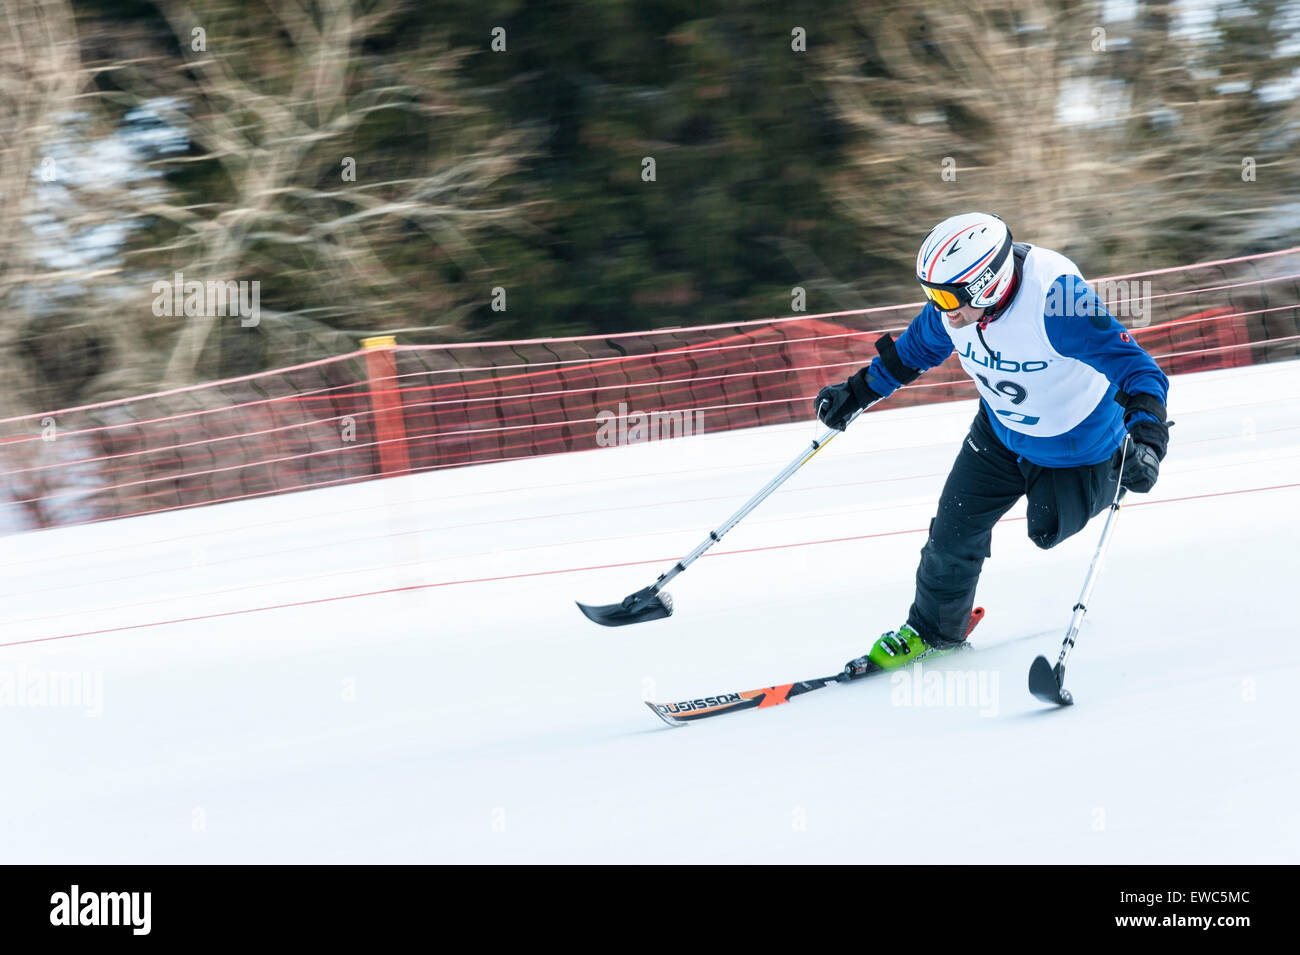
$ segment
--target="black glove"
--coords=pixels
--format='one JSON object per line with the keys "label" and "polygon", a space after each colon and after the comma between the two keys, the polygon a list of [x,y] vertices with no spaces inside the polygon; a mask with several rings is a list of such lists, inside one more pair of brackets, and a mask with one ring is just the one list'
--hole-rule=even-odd
{"label": "black glove", "polygon": [[867,367],[864,367],[844,382],[824,387],[818,392],[815,401],[815,408],[818,418],[829,427],[842,431],[846,428],[848,420],[854,413],[866,407],[881,397],[866,384]]}
{"label": "black glove", "polygon": [[1167,452],[1169,432],[1168,423],[1144,419],[1133,422],[1129,427],[1130,446],[1127,451],[1120,480],[1122,484],[1130,490],[1139,493],[1148,493],[1157,481],[1160,463]]}

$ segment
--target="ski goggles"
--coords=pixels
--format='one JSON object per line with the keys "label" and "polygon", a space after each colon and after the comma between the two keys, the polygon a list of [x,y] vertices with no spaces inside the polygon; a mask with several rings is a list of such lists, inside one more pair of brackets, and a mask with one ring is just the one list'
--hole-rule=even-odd
{"label": "ski goggles", "polygon": [[947,312],[956,310],[971,303],[968,289],[964,286],[932,286],[922,283],[922,288],[927,299],[936,305],[939,310]]}

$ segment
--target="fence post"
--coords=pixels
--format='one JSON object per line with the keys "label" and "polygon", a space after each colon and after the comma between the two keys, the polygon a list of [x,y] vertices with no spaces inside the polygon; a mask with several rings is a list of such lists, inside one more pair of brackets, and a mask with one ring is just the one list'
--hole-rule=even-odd
{"label": "fence post", "polygon": [[388,476],[410,473],[401,393],[396,377],[394,336],[380,336],[361,340],[366,353],[366,365],[381,475]]}

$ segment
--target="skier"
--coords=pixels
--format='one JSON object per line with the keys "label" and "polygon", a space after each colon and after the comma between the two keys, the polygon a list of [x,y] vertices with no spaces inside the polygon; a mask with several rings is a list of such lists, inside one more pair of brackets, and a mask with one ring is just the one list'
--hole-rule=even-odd
{"label": "skier", "polygon": [[[1112,502],[1119,480],[1131,491],[1145,493],[1153,487],[1168,446],[1167,377],[1087,286],[1074,262],[1056,252],[1013,240],[1005,223],[994,214],[968,213],[945,219],[926,236],[916,259],[916,275],[929,302],[896,341],[886,336],[877,342],[878,356],[846,381],[823,388],[815,398],[818,416],[827,426],[843,430],[850,415],[906,385],[956,351],[962,367],[977,384],[982,401],[943,488],[916,575],[915,597],[904,625],[879,637],[868,653],[847,665],[851,674],[865,673],[869,662],[888,670],[961,646],[969,629],[976,587],[995,524],[1023,495],[1028,497],[1028,535],[1045,550],[1073,535]],[[1126,432],[1131,439],[1125,454],[1122,447]]]}

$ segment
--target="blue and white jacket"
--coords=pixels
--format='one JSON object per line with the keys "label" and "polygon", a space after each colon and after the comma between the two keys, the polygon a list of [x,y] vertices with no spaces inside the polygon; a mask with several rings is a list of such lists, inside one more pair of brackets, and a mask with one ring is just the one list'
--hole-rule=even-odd
{"label": "blue and white jacket", "polygon": [[[994,431],[1011,452],[1045,468],[1098,464],[1112,456],[1125,434],[1124,409],[1115,399],[1116,392],[1151,395],[1166,404],[1169,380],[1148,353],[1135,342],[1086,283],[1073,262],[1052,250],[1016,243],[1017,286],[1010,304],[982,329],[976,324],[953,330],[934,305],[929,302],[896,341],[896,354],[903,364],[920,372],[938,365],[956,350],[963,368],[975,381]],[[867,381],[871,389],[885,398],[901,385],[878,356],[868,368]],[[1155,419],[1145,412],[1134,412],[1131,420]]]}

